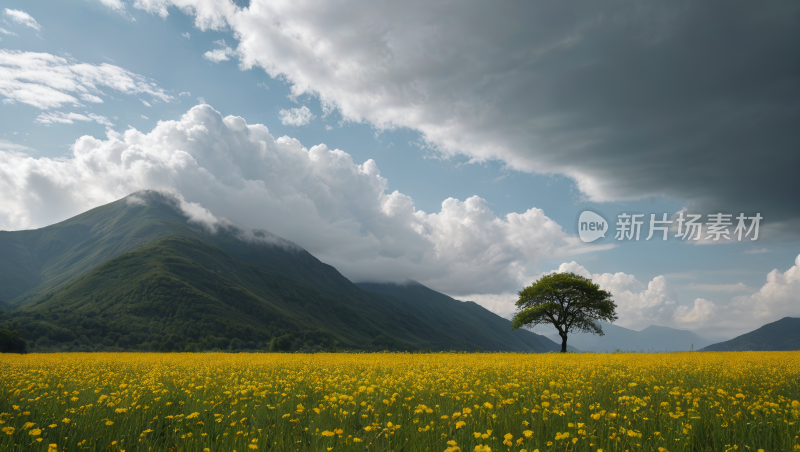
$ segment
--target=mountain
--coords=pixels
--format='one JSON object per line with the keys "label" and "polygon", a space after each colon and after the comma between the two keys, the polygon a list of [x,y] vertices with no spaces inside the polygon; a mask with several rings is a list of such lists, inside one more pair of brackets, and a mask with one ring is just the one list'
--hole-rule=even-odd
{"label": "mountain", "polygon": [[[696,350],[711,344],[712,341],[705,339],[690,331],[658,326],[650,326],[641,331],[637,331],[600,321],[605,336],[599,336],[586,333],[573,333],[568,335],[568,344],[574,346],[583,351],[604,352],[612,352],[617,350],[628,351],[683,351]],[[558,334],[548,334],[549,338],[560,341]]]}
{"label": "mountain", "polygon": [[765,325],[753,331],[724,342],[713,344],[705,347],[700,351],[785,351],[800,350],[800,318],[785,317],[777,321]]}
{"label": "mountain", "polygon": [[[443,324],[415,302],[365,291],[297,245],[264,231],[248,231],[220,220],[212,226],[202,226],[188,219],[175,196],[146,190],[54,225],[31,231],[0,231],[0,297],[9,309],[0,313],[0,327],[17,330],[33,350],[178,350],[233,349],[318,350],[339,346],[352,349],[439,350],[494,350],[545,351],[550,349],[531,337],[517,343],[498,340],[468,341],[456,324]],[[450,318],[459,318],[458,309],[475,309],[453,304]],[[495,335],[488,330],[484,335],[491,339]],[[495,333],[504,337],[507,331]]]}
{"label": "mountain", "polygon": [[469,348],[487,350],[534,351],[540,352],[559,351],[560,347],[551,340],[526,330],[511,330],[512,323],[471,301],[462,302],[428,288],[414,280],[403,284],[385,283],[357,283],[357,285],[366,291],[386,296],[390,300],[394,299],[406,302],[418,310],[420,316],[429,324],[436,325],[446,330]]}

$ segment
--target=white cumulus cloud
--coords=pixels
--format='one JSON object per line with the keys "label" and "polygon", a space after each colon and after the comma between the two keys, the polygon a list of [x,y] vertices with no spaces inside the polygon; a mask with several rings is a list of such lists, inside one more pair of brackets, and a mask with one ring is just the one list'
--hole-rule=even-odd
{"label": "white cumulus cloud", "polygon": [[105,63],[98,65],[83,63],[45,53],[15,51],[0,49],[0,95],[11,101],[27,104],[42,109],[58,108],[65,104],[80,105],[78,97],[87,102],[97,103],[105,95],[99,87],[106,87],[125,94],[146,94],[166,102],[174,98],[162,89],[153,85],[151,80],[117,66]]}
{"label": "white cumulus cloud", "polygon": [[229,60],[232,55],[234,55],[234,50],[226,45],[225,44],[224,40],[219,40],[214,43],[222,47],[204,53],[203,57],[211,62],[218,63]]}
{"label": "white cumulus cloud", "polygon": [[[188,202],[198,203],[215,214],[250,227],[262,228],[295,242],[355,281],[393,281],[415,279],[435,289],[454,294],[493,293],[514,290],[535,271],[535,265],[544,259],[604,249],[582,245],[538,208],[501,217],[494,214],[486,201],[475,196],[462,200],[450,198],[443,201],[440,211],[429,213],[416,209],[412,198],[392,190],[373,159],[357,165],[348,153],[321,145],[306,148],[291,137],[274,138],[264,125],[250,125],[238,116],[223,117],[207,104],[193,107],[177,121],[162,121],[146,134],[131,128],[120,134],[110,129],[105,139],[83,136],[74,143],[72,157],[65,159],[34,158],[12,149],[0,151],[0,192],[4,193],[0,210],[0,229],[12,230],[45,226],[143,189],[167,189],[182,194]],[[75,116],[66,116],[65,120],[83,120]]]}
{"label": "white cumulus cloud", "polygon": [[41,27],[35,19],[27,13],[20,10],[16,10],[5,8],[4,11],[4,15],[12,21],[18,24],[35,29],[35,30],[39,31]]}
{"label": "white cumulus cloud", "polygon": [[280,118],[283,125],[300,126],[306,125],[316,117],[305,105],[299,108],[294,108],[287,110],[283,109],[279,111]]}

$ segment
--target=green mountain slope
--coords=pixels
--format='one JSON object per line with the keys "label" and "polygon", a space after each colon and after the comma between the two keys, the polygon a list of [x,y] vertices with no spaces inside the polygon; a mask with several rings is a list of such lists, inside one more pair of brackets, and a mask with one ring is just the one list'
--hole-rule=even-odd
{"label": "green mountain slope", "polygon": [[753,331],[724,342],[710,345],[700,351],[781,351],[800,350],[800,318],[786,317],[777,321],[765,325]]}
{"label": "green mountain slope", "polygon": [[447,331],[467,349],[525,351],[547,352],[560,350],[560,346],[549,339],[525,330],[512,330],[510,321],[499,316],[473,302],[462,302],[430,289],[419,283],[412,281],[404,284],[368,283],[357,283],[358,286],[367,291],[385,295],[408,304],[419,311],[422,318],[428,323]]}
{"label": "green mountain slope", "polygon": [[159,193],[151,192],[147,194],[153,201],[145,204],[129,203],[130,197],[96,208],[60,223],[36,230],[16,231],[0,231],[0,299],[12,306],[19,306],[29,299],[53,290],[78,275],[120,254],[137,249],[147,243],[174,235],[199,238],[205,235],[200,228],[189,226],[185,218]]}
{"label": "green mountain slope", "polygon": [[192,238],[220,247],[236,258],[271,272],[289,277],[332,294],[349,295],[360,292],[334,268],[320,261],[297,245],[265,231],[252,231],[251,240],[241,240],[250,233],[235,226],[221,227],[213,234],[190,222],[176,207],[175,201],[167,195],[154,191],[143,191],[109,204],[94,209],[60,223],[36,230],[22,231],[0,231],[0,251],[12,250],[0,253],[0,299],[10,306],[25,306],[40,296],[58,289],[73,278],[102,263],[119,255],[160,239],[176,236]]}
{"label": "green mountain slope", "polygon": [[[273,274],[235,258],[220,248],[195,239],[171,237],[111,259],[78,279],[64,289],[39,298],[14,312],[15,316],[8,326],[34,337],[38,328],[49,340],[45,344],[70,342],[70,345],[99,342],[124,348],[153,349],[153,341],[161,343],[171,336],[176,348],[183,349],[191,343],[202,343],[207,335],[250,342],[250,348],[263,348],[273,338],[291,333],[319,338],[318,345],[330,344],[334,339],[346,347],[371,349],[372,341],[382,336],[393,338],[397,348],[414,349],[416,346],[428,346],[438,350],[449,341],[446,335],[436,334],[412,314],[358,291],[363,296],[346,302],[288,277]],[[71,344],[83,336],[88,336],[77,344]]]}
{"label": "green mountain slope", "polygon": [[[469,320],[462,314],[433,313],[417,301],[366,292],[298,246],[264,231],[247,232],[234,225],[218,227],[214,234],[188,221],[171,196],[156,192],[140,192],[130,197],[102,206],[55,225],[32,231],[0,232],[0,276],[0,297],[9,309],[0,313],[0,325],[19,330],[23,338],[32,343],[32,350],[92,350],[103,349],[170,350],[224,348],[320,349],[336,343],[353,349],[494,350],[547,351],[532,334],[516,341],[476,339],[463,331],[473,328],[474,322],[465,327],[454,320],[442,323],[438,317]],[[491,328],[507,329],[492,319],[480,337],[492,338]],[[475,305],[473,316],[494,315]]]}

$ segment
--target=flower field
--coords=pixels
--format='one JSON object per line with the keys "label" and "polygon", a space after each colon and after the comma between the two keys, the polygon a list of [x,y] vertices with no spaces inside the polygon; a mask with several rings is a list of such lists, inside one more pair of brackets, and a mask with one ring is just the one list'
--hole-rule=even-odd
{"label": "flower field", "polygon": [[800,450],[800,352],[751,352],[743,353],[601,354],[150,354],[129,353],[0,355],[0,450],[129,451],[155,450],[196,451],[431,451],[435,452],[508,451],[795,451]]}

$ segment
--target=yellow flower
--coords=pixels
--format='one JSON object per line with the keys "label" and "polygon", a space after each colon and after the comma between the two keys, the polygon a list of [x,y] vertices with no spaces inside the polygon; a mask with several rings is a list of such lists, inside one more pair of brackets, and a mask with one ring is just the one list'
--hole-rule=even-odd
{"label": "yellow flower", "polygon": [[255,444],[249,444],[248,448],[249,447],[251,449],[256,449],[259,447]]}
{"label": "yellow flower", "polygon": [[114,422],[109,420],[110,421],[106,421],[105,425],[109,426],[114,424]]}
{"label": "yellow flower", "polygon": [[8,426],[10,427],[5,427],[1,430],[8,435],[12,435],[14,433],[15,429],[16,428],[12,427]]}
{"label": "yellow flower", "polygon": [[40,429],[36,428],[38,429],[33,429],[28,432],[29,435],[37,436],[41,434],[41,429]]}
{"label": "yellow flower", "polygon": [[531,438],[533,434],[533,431],[529,430],[526,430],[521,433],[527,438]]}
{"label": "yellow flower", "polygon": [[334,436],[335,434],[336,433],[326,430],[321,433],[324,436]]}

